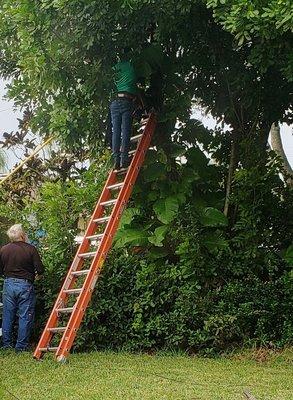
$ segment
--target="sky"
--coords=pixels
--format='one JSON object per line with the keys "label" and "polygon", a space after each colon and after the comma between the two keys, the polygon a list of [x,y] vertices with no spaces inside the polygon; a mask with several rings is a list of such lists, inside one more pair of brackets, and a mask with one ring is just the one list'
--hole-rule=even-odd
{"label": "sky", "polygon": [[[4,98],[6,91],[5,86],[8,83],[0,80],[0,140],[2,140],[3,132],[10,132],[16,130],[18,126],[18,122],[17,118],[21,116],[20,110],[15,110],[14,107],[13,102],[8,100]],[[281,125],[281,133],[283,144],[284,149],[286,154],[288,158],[289,163],[293,166],[293,131],[292,127],[285,124]],[[215,120],[211,117],[205,116],[201,111],[197,111],[194,113],[194,117],[202,121],[204,125],[210,128],[214,128],[216,124]],[[19,160],[17,156],[21,158],[21,154],[17,151],[15,156],[11,151],[6,153],[7,163],[8,169],[12,168]]]}
{"label": "sky", "polygon": [[[7,100],[3,98],[6,92],[5,87],[6,83],[0,80],[0,140],[3,140],[3,132],[10,132],[16,130],[18,126],[18,122],[17,118],[21,116],[21,114],[19,111],[15,111],[13,106],[13,102]],[[16,157],[11,153],[6,152],[6,158],[7,166],[9,169],[18,161]]]}

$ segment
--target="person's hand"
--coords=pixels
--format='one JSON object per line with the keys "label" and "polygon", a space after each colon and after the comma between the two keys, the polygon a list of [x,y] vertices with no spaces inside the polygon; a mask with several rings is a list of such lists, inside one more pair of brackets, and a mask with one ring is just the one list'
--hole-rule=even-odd
{"label": "person's hand", "polygon": [[40,281],[43,277],[43,275],[41,275],[37,274],[35,278],[36,281]]}

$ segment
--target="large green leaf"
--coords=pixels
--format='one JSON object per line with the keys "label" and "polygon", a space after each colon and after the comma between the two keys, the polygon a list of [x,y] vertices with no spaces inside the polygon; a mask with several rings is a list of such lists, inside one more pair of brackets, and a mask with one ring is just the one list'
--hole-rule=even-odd
{"label": "large green leaf", "polygon": [[220,211],[219,210],[212,207],[207,207],[200,211],[199,219],[201,223],[205,226],[210,227],[227,226],[228,222],[228,221],[225,215]]}
{"label": "large green leaf", "polygon": [[157,216],[157,217],[162,223],[167,224],[171,222],[175,217],[178,211],[179,206],[179,202],[176,196],[170,196],[166,198],[158,200],[154,205],[153,208]]}
{"label": "large green leaf", "polygon": [[137,208],[126,208],[128,209],[124,210],[120,223],[119,227],[122,228],[126,225],[130,225],[134,217],[140,213],[139,209]]}
{"label": "large green leaf", "polygon": [[202,152],[199,148],[193,147],[187,151],[186,156],[187,159],[189,164],[200,170],[203,168],[205,168],[207,165],[209,160],[208,160],[203,151]]}
{"label": "large green leaf", "polygon": [[146,245],[148,242],[148,235],[145,231],[133,228],[129,228],[127,229],[123,229],[118,231],[115,237],[115,243],[114,247],[117,248],[121,248],[125,246],[125,245],[140,246]]}
{"label": "large green leaf", "polygon": [[163,226],[156,228],[153,235],[149,237],[148,238],[149,242],[153,244],[158,247],[162,247],[163,245],[163,243],[162,243],[165,238],[166,234],[168,230],[168,226],[167,225],[163,225]]}
{"label": "large green leaf", "polygon": [[154,163],[158,161],[158,151],[153,149],[149,149],[147,153],[146,154],[144,165],[145,166],[152,165],[150,164]]}
{"label": "large green leaf", "polygon": [[288,263],[288,264],[293,265],[293,244],[291,245],[287,248],[287,249],[285,253],[284,258]]}
{"label": "large green leaf", "polygon": [[207,204],[206,200],[203,198],[201,194],[196,194],[194,199],[193,199],[192,203],[199,213],[200,212],[202,211],[202,210]]}
{"label": "large green leaf", "polygon": [[148,194],[147,197],[149,201],[153,201],[157,200],[157,199],[159,196],[159,192],[156,190],[155,189],[151,190]]}
{"label": "large green leaf", "polygon": [[146,78],[150,76],[152,72],[160,68],[163,63],[164,59],[164,54],[161,47],[158,45],[152,44],[145,48],[142,52],[138,60],[135,61],[135,66],[136,72],[138,76]]}
{"label": "large green leaf", "polygon": [[156,162],[149,165],[144,169],[143,173],[143,177],[145,181],[150,182],[157,180],[157,179],[165,177],[166,168],[164,164]]}
{"label": "large green leaf", "polygon": [[202,238],[203,244],[210,252],[214,253],[219,251],[228,247],[228,243],[222,236],[221,232],[220,231],[216,231],[214,232],[210,232],[203,234],[201,238]]}
{"label": "large green leaf", "polygon": [[169,154],[171,157],[176,158],[182,156],[186,153],[186,151],[185,147],[177,143],[172,143],[169,147]]}
{"label": "large green leaf", "polygon": [[183,183],[191,183],[200,180],[199,174],[193,169],[190,167],[185,167],[183,173],[183,175],[182,179]]}
{"label": "large green leaf", "polygon": [[157,247],[151,247],[153,248],[149,249],[148,256],[150,259],[151,260],[155,260],[160,259],[165,257],[170,253],[165,249],[167,248]]}

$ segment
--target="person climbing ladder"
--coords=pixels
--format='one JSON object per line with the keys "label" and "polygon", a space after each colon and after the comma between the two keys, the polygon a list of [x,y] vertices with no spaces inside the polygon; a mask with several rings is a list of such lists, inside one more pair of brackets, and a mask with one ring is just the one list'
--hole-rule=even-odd
{"label": "person climbing ladder", "polygon": [[137,84],[137,76],[132,62],[131,61],[131,48],[124,48],[120,56],[120,61],[113,67],[115,74],[115,82],[117,97],[111,102],[110,109],[112,128],[112,153],[114,161],[114,169],[127,168],[129,165],[129,152],[132,123],[133,114],[135,106],[135,102],[140,100]]}

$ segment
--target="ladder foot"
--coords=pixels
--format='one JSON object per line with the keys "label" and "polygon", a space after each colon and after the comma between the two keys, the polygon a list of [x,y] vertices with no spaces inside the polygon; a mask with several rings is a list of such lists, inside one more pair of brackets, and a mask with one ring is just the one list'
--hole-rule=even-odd
{"label": "ladder foot", "polygon": [[59,363],[63,364],[67,363],[67,358],[63,355],[61,355],[56,358]]}
{"label": "ladder foot", "polygon": [[43,359],[44,353],[42,352],[39,354],[33,354],[33,359],[37,361],[43,361]]}
{"label": "ladder foot", "polygon": [[33,359],[38,362],[43,362],[44,361],[43,357],[38,358],[34,356],[33,355]]}

